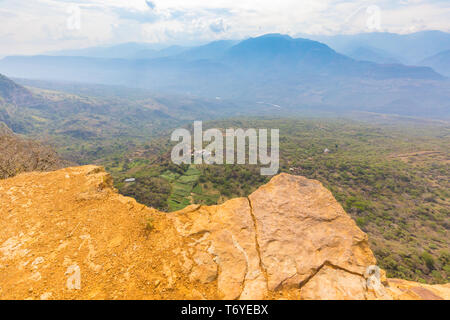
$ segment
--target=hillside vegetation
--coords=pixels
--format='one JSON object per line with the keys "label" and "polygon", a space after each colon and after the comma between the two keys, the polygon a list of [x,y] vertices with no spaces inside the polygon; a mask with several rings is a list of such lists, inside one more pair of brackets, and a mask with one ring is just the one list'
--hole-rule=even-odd
{"label": "hillside vegetation", "polygon": [[[203,127],[232,128],[280,128],[280,140],[281,171],[319,180],[326,186],[362,229],[370,235],[371,245],[380,263],[388,272],[389,276],[436,283],[448,282],[450,274],[449,249],[450,182],[449,154],[450,130],[448,125],[436,122],[428,124],[413,120],[406,122],[380,120],[378,124],[335,119],[323,120],[284,120],[247,119],[209,122]],[[189,165],[176,166],[170,162],[170,145],[166,137],[133,152],[124,158],[118,155],[100,161],[115,177],[116,185],[123,194],[136,197],[138,201],[162,210],[171,211],[178,210],[192,203],[207,204],[223,203],[227,199],[247,195],[269,180],[259,174],[259,166],[241,165]],[[126,183],[125,178],[135,177],[136,182]]]}
{"label": "hillside vegetation", "polygon": [[[10,56],[0,60],[0,70],[14,77],[122,86],[152,90],[156,92],[183,95],[189,97],[193,95],[213,100],[217,97],[237,101],[246,101],[247,105],[262,102],[281,106],[284,112],[291,112],[302,108],[325,109],[339,112],[355,110],[414,116],[448,118],[450,92],[447,79],[432,68],[398,64],[379,64],[367,61],[358,61],[337,52],[323,43],[303,38],[295,38],[280,34],[267,34],[258,37],[246,39],[238,42],[211,43],[169,56],[156,58],[115,58],[84,56]],[[180,110],[186,113],[190,110]]]}

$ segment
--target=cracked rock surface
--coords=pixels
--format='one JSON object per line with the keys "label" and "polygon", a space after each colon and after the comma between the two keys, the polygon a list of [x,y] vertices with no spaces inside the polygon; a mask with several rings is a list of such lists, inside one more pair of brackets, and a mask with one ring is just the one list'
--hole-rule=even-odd
{"label": "cracked rock surface", "polygon": [[238,198],[216,206],[190,206],[181,211],[166,214],[139,204],[133,199],[121,196],[114,190],[110,176],[101,167],[85,166],[44,173],[27,173],[0,182],[0,299],[403,299],[448,299],[450,289],[448,285],[430,286],[381,277],[380,282],[368,286],[366,269],[377,263],[367,243],[367,235],[361,231],[328,191],[318,182],[301,177],[284,174],[278,175],[247,198]]}
{"label": "cracked rock surface", "polygon": [[[249,196],[257,227],[257,236],[261,253],[262,266],[266,270],[269,291],[285,288],[297,288],[306,284],[325,263],[362,278],[367,267],[377,263],[368,245],[367,235],[360,230],[352,219],[348,216],[329,191],[322,186],[320,182],[286,174],[280,174]],[[364,285],[360,285],[359,294],[363,294],[365,290]]]}

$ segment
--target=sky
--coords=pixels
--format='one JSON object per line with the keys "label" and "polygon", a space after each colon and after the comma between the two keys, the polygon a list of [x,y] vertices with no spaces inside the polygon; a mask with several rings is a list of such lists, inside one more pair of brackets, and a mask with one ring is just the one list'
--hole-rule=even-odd
{"label": "sky", "polygon": [[281,33],[293,36],[300,34],[326,35],[371,32],[409,33],[426,30],[438,30],[450,32],[450,0],[444,0],[304,0],[116,0],[0,0],[0,56],[19,54],[29,55],[67,49],[74,49],[130,42],[146,42],[162,46],[175,44],[184,45],[193,45],[221,39],[242,39],[267,33]]}

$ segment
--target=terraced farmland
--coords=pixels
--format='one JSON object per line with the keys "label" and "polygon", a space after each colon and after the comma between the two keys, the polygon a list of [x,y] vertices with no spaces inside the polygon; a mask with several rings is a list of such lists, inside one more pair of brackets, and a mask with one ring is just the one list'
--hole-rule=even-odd
{"label": "terraced farmland", "polygon": [[168,205],[170,211],[175,211],[180,210],[191,204],[192,197],[191,194],[201,175],[201,171],[197,169],[194,165],[191,165],[187,171],[182,175],[177,174],[169,171],[162,174],[161,177],[166,179],[170,182],[171,186],[171,192],[168,199]]}

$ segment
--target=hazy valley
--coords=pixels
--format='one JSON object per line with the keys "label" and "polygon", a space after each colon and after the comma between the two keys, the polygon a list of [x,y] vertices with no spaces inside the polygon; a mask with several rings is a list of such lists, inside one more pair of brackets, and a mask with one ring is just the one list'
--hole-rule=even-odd
{"label": "hazy valley", "polygon": [[[258,294],[261,283],[272,283],[271,277],[252,279],[226,280],[238,285],[222,288],[221,274],[210,269],[185,272],[177,265],[168,268],[181,279],[181,284],[165,283],[167,276],[166,266],[155,266],[154,261],[165,260],[184,261],[184,240],[197,237],[203,226],[213,241],[219,241],[221,223],[235,235],[230,215],[240,212],[239,221],[255,237],[259,230],[242,216],[252,211],[252,201],[263,203],[267,192],[282,207],[284,189],[305,178],[319,181],[323,186],[316,190],[311,181],[304,194],[326,195],[326,203],[346,218],[345,231],[359,240],[361,229],[369,238],[358,244],[367,251],[362,260],[373,261],[373,256],[390,277],[431,284],[444,284],[450,281],[449,221],[450,213],[450,96],[449,63],[450,35],[442,32],[426,32],[407,36],[380,33],[349,36],[318,37],[313,40],[273,34],[238,41],[226,39],[195,47],[173,46],[160,49],[141,43],[54,52],[37,56],[10,56],[0,59],[0,178],[5,188],[23,188],[37,181],[53,189],[45,202],[32,204],[26,214],[49,209],[60,191],[68,203],[86,216],[98,206],[102,216],[120,202],[114,225],[123,225],[116,246],[101,248],[107,250],[137,241],[157,253],[139,250],[153,265],[129,260],[130,264],[157,274],[165,289],[154,282],[144,282],[147,291],[128,287],[130,296],[141,298],[208,298],[237,298],[246,294],[245,285]],[[192,130],[193,120],[202,120],[205,128],[279,128],[280,135],[280,177],[261,177],[258,165],[175,165],[171,160],[171,132],[178,127]],[[290,278],[273,272],[281,279],[279,292],[273,288],[258,298],[298,298],[300,293],[283,284]],[[104,295],[89,287],[92,291],[69,296],[59,292],[57,297],[84,298],[88,297],[124,298],[121,288],[115,288],[114,295]],[[27,209],[26,199],[18,193],[10,197],[3,193],[9,212],[16,212],[15,198]],[[79,165],[103,166],[106,172],[94,167],[72,168],[43,175],[25,172],[50,171]],[[311,207],[317,208],[319,222],[333,214],[312,200]],[[172,256],[147,239],[162,242],[167,235]],[[225,218],[202,225],[204,217],[216,217],[224,209]],[[329,267],[321,258],[311,278]],[[192,279],[200,281],[199,294],[189,291]],[[302,282],[303,295],[319,296]],[[345,264],[350,273],[361,273],[360,266]],[[283,239],[297,247],[302,236]],[[304,195],[300,192],[287,197],[293,204]],[[130,276],[138,282],[147,277],[137,272]],[[282,191],[270,192],[264,186],[269,183]],[[58,208],[79,223],[61,203]],[[197,254],[204,259],[205,249],[196,246]],[[298,271],[293,279],[304,281],[304,274]],[[197,279],[201,274],[210,274],[213,280]],[[264,209],[259,209],[261,222],[266,218]],[[53,187],[48,177],[54,177],[59,183]],[[327,238],[325,247],[333,247],[332,240]],[[136,233],[131,240],[125,238],[128,232]],[[105,280],[93,274],[96,284]],[[72,194],[68,182],[77,184]],[[124,250],[116,253],[128,261]],[[203,237],[193,241],[201,247]],[[242,250],[257,250],[250,244]],[[203,264],[209,268],[214,264],[205,260]],[[267,225],[277,224],[275,220],[268,219]],[[180,224],[186,234],[178,234]],[[272,250],[268,243],[263,254]],[[17,230],[8,229],[11,235]]]}

